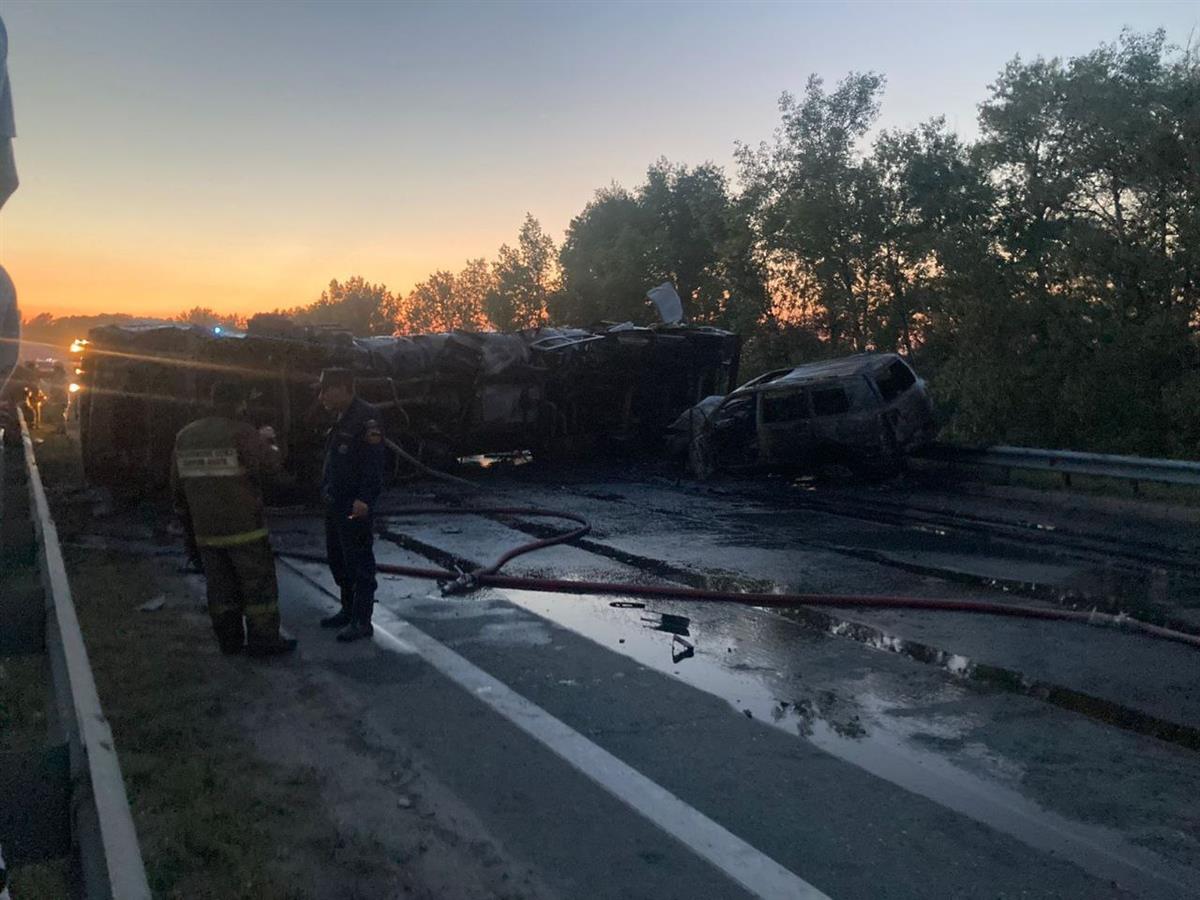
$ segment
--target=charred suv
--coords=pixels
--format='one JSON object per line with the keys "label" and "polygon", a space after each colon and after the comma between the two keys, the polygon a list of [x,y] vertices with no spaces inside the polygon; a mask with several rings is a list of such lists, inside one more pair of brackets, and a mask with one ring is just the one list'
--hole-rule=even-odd
{"label": "charred suv", "polygon": [[772,371],[755,378],[724,397],[710,396],[680,416],[671,426],[673,449],[687,453],[689,466],[696,475],[704,478],[716,471],[760,469],[811,470],[830,463],[842,464],[865,474],[883,474],[897,470],[906,454],[933,440],[935,428],[931,401],[924,383],[901,356],[890,353],[858,355]]}

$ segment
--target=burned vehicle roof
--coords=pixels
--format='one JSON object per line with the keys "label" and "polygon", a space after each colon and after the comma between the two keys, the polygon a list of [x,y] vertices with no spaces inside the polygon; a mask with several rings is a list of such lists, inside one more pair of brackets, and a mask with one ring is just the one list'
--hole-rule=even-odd
{"label": "burned vehicle roof", "polygon": [[734,394],[763,388],[856,376],[867,374],[902,358],[897,353],[861,353],[845,357],[811,362],[791,368],[782,368],[765,373],[739,387]]}
{"label": "burned vehicle roof", "polygon": [[709,396],[679,416],[671,426],[673,450],[687,453],[690,469],[702,478],[719,469],[740,470],[763,468],[813,469],[829,463],[845,464],[865,472],[893,471],[902,463],[904,456],[931,440],[935,431],[932,404],[924,383],[901,356],[893,353],[865,353],[768,372],[751,380],[725,396]]}

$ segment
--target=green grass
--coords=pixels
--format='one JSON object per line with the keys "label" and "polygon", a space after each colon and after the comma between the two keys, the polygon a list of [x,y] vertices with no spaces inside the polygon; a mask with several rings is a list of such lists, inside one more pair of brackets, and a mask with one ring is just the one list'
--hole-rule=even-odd
{"label": "green grass", "polygon": [[[182,596],[182,583],[172,575],[172,563],[120,553],[67,548],[66,555],[75,603],[104,709],[112,728],[154,897],[181,900],[300,900],[313,896],[313,872],[335,858],[343,865],[354,855],[322,812],[318,779],[312,771],[263,761],[244,735],[237,713],[242,706],[271,688],[249,661],[220,657],[201,608]],[[90,501],[72,504],[72,490],[83,485],[75,445],[65,436],[45,434],[37,457],[63,541],[85,529],[101,532],[110,525],[90,519]],[[16,900],[63,897],[62,891],[36,889],[33,872]],[[162,593],[175,597],[170,609],[142,612],[137,606]],[[155,516],[154,508],[120,512],[121,520],[138,521]]]}
{"label": "green grass", "polygon": [[62,900],[70,896],[68,876],[69,868],[67,861],[63,860],[17,867],[9,871],[10,893],[14,900]]}
{"label": "green grass", "polygon": [[0,751],[12,751],[46,746],[48,725],[46,711],[49,700],[50,680],[48,665],[45,655],[24,655],[18,656],[0,657]]}

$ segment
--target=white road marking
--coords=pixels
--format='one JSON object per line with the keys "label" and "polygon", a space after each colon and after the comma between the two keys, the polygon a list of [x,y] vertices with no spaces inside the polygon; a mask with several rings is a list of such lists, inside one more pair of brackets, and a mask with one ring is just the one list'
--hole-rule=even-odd
{"label": "white road marking", "polygon": [[[589,778],[755,895],[773,900],[831,900],[828,896],[556,718],[407,621],[377,607],[375,619],[376,643],[406,653],[415,652],[433,667]],[[282,565],[326,593],[327,589],[300,565],[282,558]],[[316,605],[311,592],[302,592]]]}

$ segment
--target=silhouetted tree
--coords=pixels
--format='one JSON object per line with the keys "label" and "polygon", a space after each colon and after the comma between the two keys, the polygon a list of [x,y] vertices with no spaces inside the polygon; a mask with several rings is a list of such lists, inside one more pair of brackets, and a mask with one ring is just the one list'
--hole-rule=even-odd
{"label": "silhouetted tree", "polygon": [[546,323],[550,300],[557,287],[554,243],[544,232],[540,224],[531,214],[527,214],[518,235],[517,246],[502,245],[492,268],[493,279],[484,302],[486,315],[499,330],[510,330],[537,326]]}
{"label": "silhouetted tree", "polygon": [[750,330],[758,326],[769,310],[763,275],[755,254],[755,237],[743,207],[732,199],[722,169],[710,163],[690,169],[661,160],[648,169],[646,181],[633,194],[617,186],[602,191],[570,225],[560,256],[564,288],[554,317],[574,321],[609,320],[656,321],[658,316],[646,300],[645,291],[667,280],[673,284],[684,302],[685,315],[692,321]]}
{"label": "silhouetted tree", "polygon": [[220,326],[229,329],[243,329],[246,325],[246,318],[235,314],[221,314],[210,308],[197,306],[172,317],[172,321],[209,328]]}
{"label": "silhouetted tree", "polygon": [[370,335],[391,334],[395,330],[399,309],[398,301],[385,285],[368,283],[362,276],[354,276],[343,282],[333,279],[315,302],[307,306],[279,311],[301,324],[314,325],[337,325],[357,335]]}
{"label": "silhouetted tree", "polygon": [[457,276],[447,271],[438,271],[415,287],[403,301],[399,324],[401,333],[423,333],[462,330],[474,331],[484,329],[488,324],[483,312],[485,298],[494,283],[484,259],[470,260]]}

